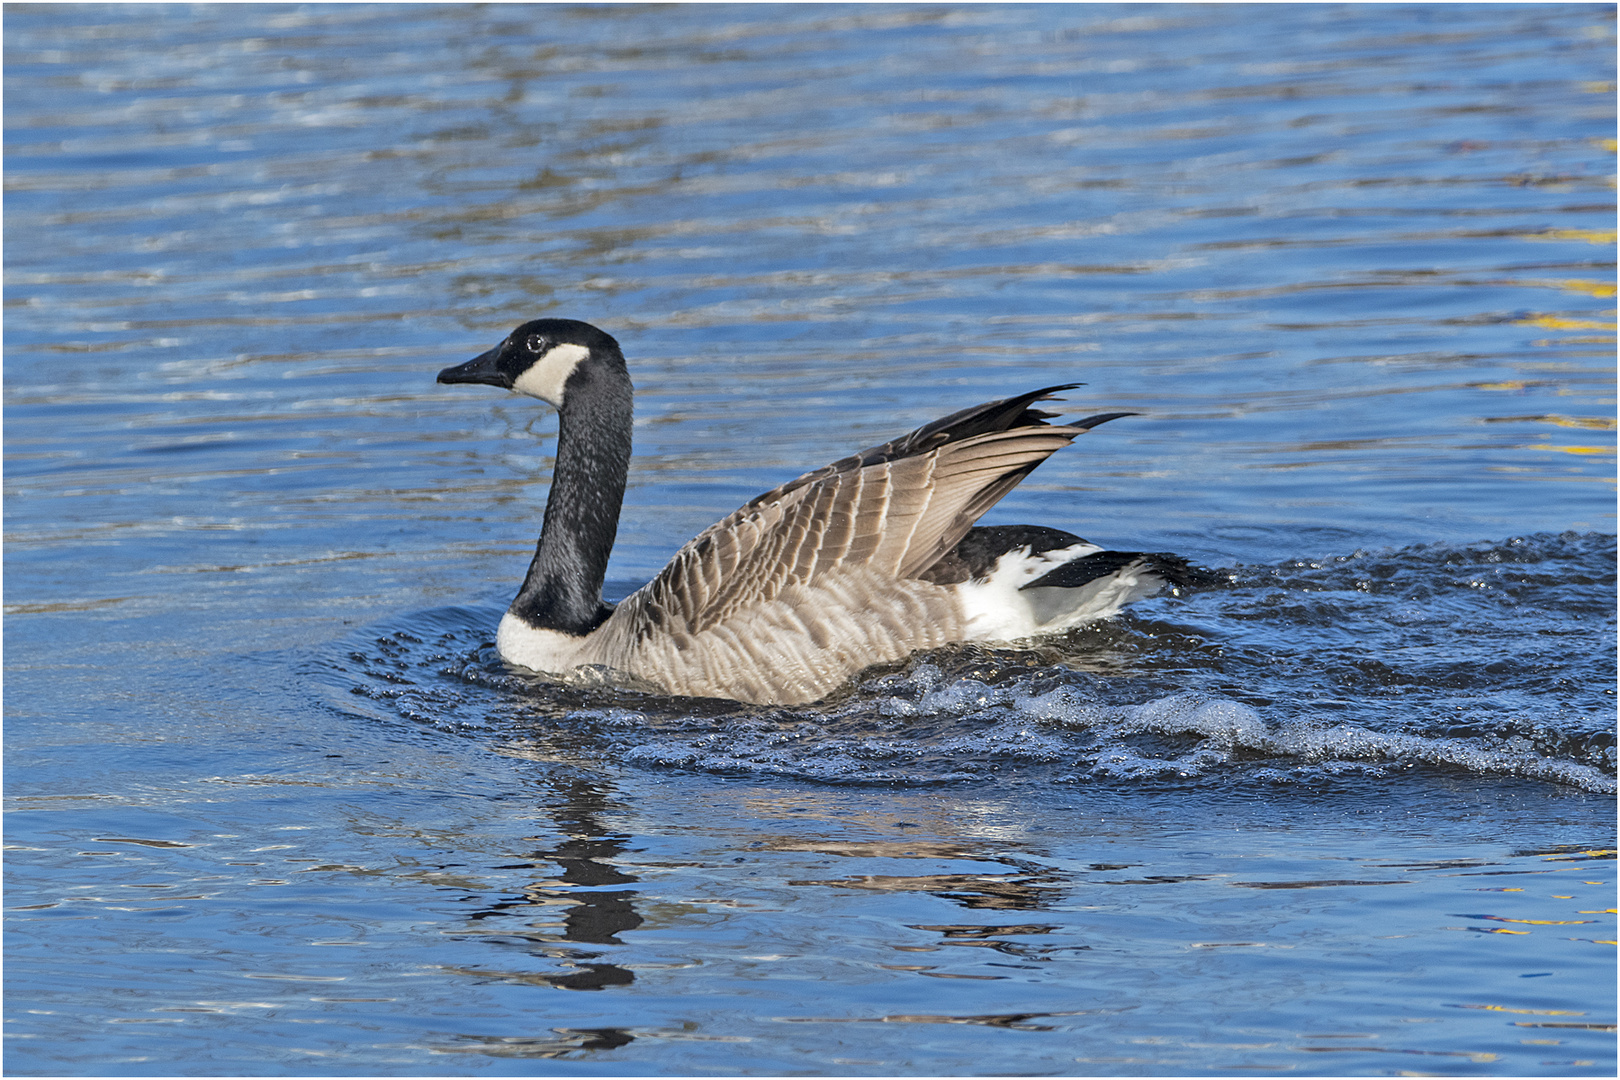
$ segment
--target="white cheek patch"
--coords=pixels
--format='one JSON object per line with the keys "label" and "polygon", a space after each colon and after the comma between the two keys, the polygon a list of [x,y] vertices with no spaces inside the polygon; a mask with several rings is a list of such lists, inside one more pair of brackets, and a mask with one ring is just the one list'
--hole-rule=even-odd
{"label": "white cheek patch", "polygon": [[561,344],[550,349],[514,380],[513,389],[546,402],[557,408],[562,408],[566,381],[578,365],[590,355],[588,348],[575,344]]}

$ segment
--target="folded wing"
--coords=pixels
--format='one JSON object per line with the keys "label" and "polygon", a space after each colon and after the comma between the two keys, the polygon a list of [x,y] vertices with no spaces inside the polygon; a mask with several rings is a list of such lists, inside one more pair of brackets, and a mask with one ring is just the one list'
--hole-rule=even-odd
{"label": "folded wing", "polygon": [[859,570],[897,579],[915,578],[956,545],[976,520],[1049,456],[1086,430],[1128,413],[1100,414],[1065,426],[1046,423],[1053,415],[1030,406],[1076,384],[1067,384],[979,405],[937,420],[905,436],[828,465],[760,495],[689,542],[653,580],[624,602],[616,616],[629,616],[633,624],[624,628],[637,638],[655,633],[696,634],[777,596],[792,585],[811,585],[842,570]]}

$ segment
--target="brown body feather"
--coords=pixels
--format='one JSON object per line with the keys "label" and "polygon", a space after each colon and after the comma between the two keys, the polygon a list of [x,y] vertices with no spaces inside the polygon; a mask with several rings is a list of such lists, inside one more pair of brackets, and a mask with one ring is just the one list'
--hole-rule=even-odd
{"label": "brown body feather", "polygon": [[922,578],[929,568],[956,545],[979,518],[1039,464],[1090,427],[1122,414],[1107,414],[1069,425],[1047,424],[1048,414],[1028,407],[1063,387],[1052,387],[959,412],[893,441],[818,469],[755,498],[690,541],[652,581],[625,600],[584,644],[580,662],[605,664],[683,694],[727,697],[759,703],[795,704],[819,699],[860,669],[962,638],[962,618],[953,590]]}

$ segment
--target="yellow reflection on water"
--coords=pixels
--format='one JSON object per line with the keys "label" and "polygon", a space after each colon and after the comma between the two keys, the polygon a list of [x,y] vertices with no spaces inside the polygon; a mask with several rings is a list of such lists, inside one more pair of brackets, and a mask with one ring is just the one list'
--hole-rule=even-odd
{"label": "yellow reflection on water", "polygon": [[1553,241],[1580,240],[1595,244],[1612,244],[1616,242],[1617,230],[1557,229],[1549,229],[1531,233],[1522,233],[1520,238],[1535,241]]}
{"label": "yellow reflection on water", "polygon": [[1616,327],[1616,323],[1587,319],[1574,319],[1551,315],[1537,315],[1515,321],[1517,325],[1528,325],[1551,329],[1584,329],[1613,331]]}

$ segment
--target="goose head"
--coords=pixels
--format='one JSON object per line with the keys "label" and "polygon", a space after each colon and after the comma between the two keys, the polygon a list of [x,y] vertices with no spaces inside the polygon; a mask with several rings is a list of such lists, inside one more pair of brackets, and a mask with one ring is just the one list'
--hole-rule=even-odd
{"label": "goose head", "polygon": [[523,323],[493,349],[438,374],[438,383],[479,383],[517,391],[551,404],[559,413],[557,449],[539,542],[524,585],[507,613],[532,629],[584,636],[601,623],[611,609],[601,601],[601,590],[623,500],[632,443],[633,388],[620,347],[614,338],[588,323],[563,319],[541,319]]}
{"label": "goose head", "polygon": [[616,339],[586,322],[564,319],[538,319],[520,325],[496,347],[464,363],[441,371],[436,378],[441,384],[474,383],[498,386],[532,396],[563,412],[566,403],[605,381],[613,384],[625,378],[625,360]]}

